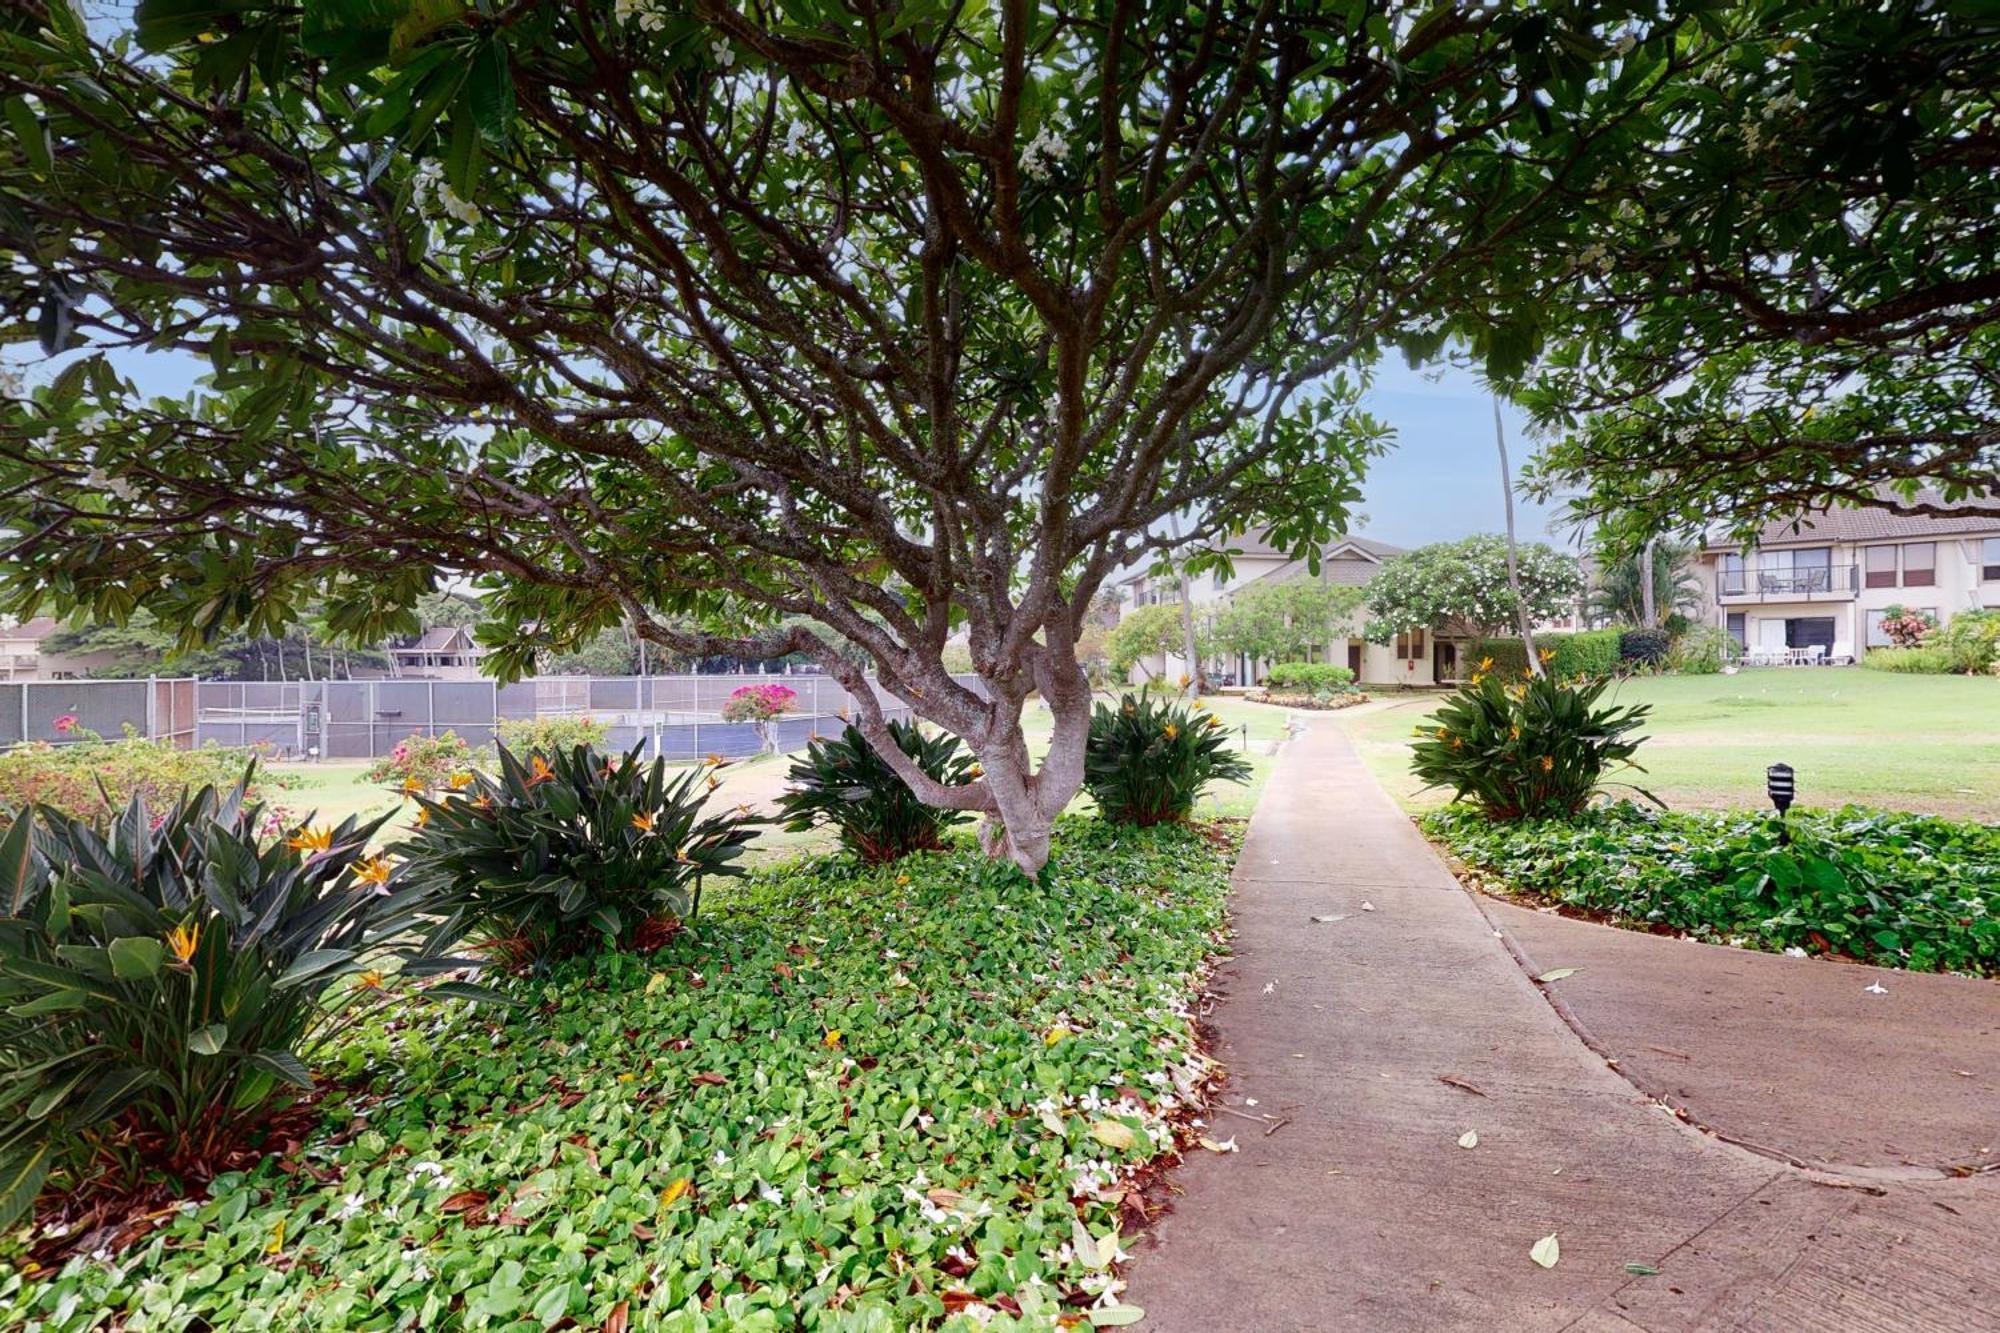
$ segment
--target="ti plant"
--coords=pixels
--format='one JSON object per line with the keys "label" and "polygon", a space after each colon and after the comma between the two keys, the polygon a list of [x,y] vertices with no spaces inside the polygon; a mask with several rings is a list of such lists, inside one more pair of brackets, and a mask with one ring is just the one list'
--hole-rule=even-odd
{"label": "ti plant", "polygon": [[[821,824],[835,829],[843,846],[868,865],[892,861],[914,852],[943,848],[945,831],[970,815],[924,803],[875,750],[856,726],[849,724],[838,738],[816,738],[788,772],[793,788],[778,802],[788,831],[802,832]],[[949,786],[974,780],[978,771],[956,737],[943,733],[929,738],[914,724],[891,720],[887,727],[900,748],[930,777]]]}
{"label": "ti plant", "polygon": [[[15,816],[0,842],[0,1227],[29,1209],[52,1173],[71,1190],[101,1182],[129,1184],[156,1167],[188,1182],[204,1179],[251,1142],[274,1106],[314,1086],[306,1063],[317,1047],[402,980],[470,965],[440,953],[449,932],[421,926],[422,892],[366,847],[381,821],[301,828],[287,839],[263,838],[264,812],[244,798],[248,772],[232,791],[201,787],[156,817],[139,794],[109,825],[95,825],[40,806]],[[493,999],[477,987],[442,982],[428,993]]]}
{"label": "ti plant", "polygon": [[[1476,801],[1490,820],[1568,818],[1582,810],[1615,765],[1643,771],[1631,758],[1645,738],[1633,736],[1649,712],[1648,706],[1598,706],[1610,682],[1568,683],[1546,675],[1505,683],[1496,675],[1486,675],[1476,684],[1461,688],[1419,732],[1413,751],[1413,770],[1431,786],[1451,786],[1455,799]],[[1651,793],[1633,786],[1637,792],[1658,803]]]}
{"label": "ti plant", "polygon": [[1216,781],[1245,782],[1252,772],[1247,759],[1229,748],[1229,734],[1218,718],[1204,710],[1128,696],[1114,709],[1100,702],[1094,710],[1086,743],[1084,785],[1108,821],[1142,826],[1188,819],[1205,787]]}
{"label": "ti plant", "polygon": [[670,778],[663,758],[644,763],[638,746],[622,756],[605,756],[587,744],[566,751],[522,757],[500,746],[498,775],[467,773],[438,797],[420,796],[419,826],[400,848],[412,876],[489,943],[517,961],[582,950],[605,938],[628,943],[642,924],[659,917],[693,918],[703,877],[742,873],[735,863],[759,822],[744,806],[718,816],[701,814],[716,781],[709,765]]}

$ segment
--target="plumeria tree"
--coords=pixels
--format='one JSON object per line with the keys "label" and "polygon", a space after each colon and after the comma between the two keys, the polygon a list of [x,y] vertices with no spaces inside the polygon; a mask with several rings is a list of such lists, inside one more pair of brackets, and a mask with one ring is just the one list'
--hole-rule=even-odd
{"label": "plumeria tree", "polygon": [[1519,603],[1509,583],[1505,537],[1480,535],[1453,542],[1432,544],[1387,561],[1366,588],[1367,638],[1378,643],[1388,643],[1396,634],[1418,629],[1432,630],[1448,637],[1477,639],[1499,634],[1520,623],[1556,618],[1572,613],[1585,585],[1578,561],[1539,542],[1519,545],[1516,555]]}
{"label": "plumeria tree", "polygon": [[1336,637],[1346,638],[1348,624],[1362,603],[1362,589],[1306,576],[1253,582],[1232,594],[1227,607],[1216,615],[1210,637],[1215,648],[1269,662],[1306,661],[1314,652],[1324,652]]}
{"label": "plumeria tree", "polygon": [[2000,213],[1999,14],[1985,6],[1883,3],[1743,6],[1704,18],[1732,40],[1712,48],[1654,109],[1668,137],[1627,159],[1572,216],[1564,323],[1522,397],[1550,436],[1535,477],[1543,492],[1578,497],[1585,517],[1609,519],[1628,550],[1655,533],[1695,531],[1721,521],[1746,537],[1768,518],[1833,504],[1875,506],[1902,513],[2000,512],[2000,249],[1994,227]]}
{"label": "plumeria tree", "polygon": [[[341,633],[368,641],[414,628],[409,608],[446,575],[479,583],[490,669],[513,674],[622,622],[674,653],[812,656],[862,701],[857,725],[925,801],[987,814],[987,845],[1032,872],[1081,779],[1090,692],[1074,646],[1093,596],[1115,570],[1187,547],[1226,564],[1226,534],[1250,530],[1303,555],[1336,534],[1383,432],[1357,408],[1361,369],[1386,344],[1420,353],[1452,338],[1504,372],[1523,352],[1511,305],[1556,248],[1547,231],[1628,152],[1646,108],[1716,38],[1682,34],[1636,3],[1463,7],[1018,3],[459,3],[455,0],[141,0],[135,32],[82,24],[66,0],[17,0],[0,20],[0,224],[17,259],[0,276],[9,328],[35,331],[57,372],[0,417],[0,523],[16,535],[1,574],[9,600],[121,618],[142,605],[199,635],[281,626],[317,593]],[[889,735],[864,669],[922,716],[966,738],[984,776],[947,785],[918,770]],[[191,395],[147,395],[124,348],[204,372]],[[1045,762],[1031,763],[1020,714],[1031,691],[1049,703],[1055,732]],[[952,680],[942,658],[953,635],[969,645],[978,683]]]}

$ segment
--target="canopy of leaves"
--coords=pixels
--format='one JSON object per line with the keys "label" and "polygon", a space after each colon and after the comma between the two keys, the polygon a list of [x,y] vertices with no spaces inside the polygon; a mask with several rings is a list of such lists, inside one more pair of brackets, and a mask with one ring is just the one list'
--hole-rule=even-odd
{"label": "canopy of leaves", "polygon": [[2000,251],[1994,221],[2000,215],[1999,14],[1991,5],[1918,3],[1752,4],[1703,17],[1717,44],[1682,39],[1695,73],[1653,104],[1652,148],[1628,157],[1573,219],[1567,287],[1577,320],[1523,396],[1541,426],[1564,434],[1539,462],[1542,489],[1583,494],[1590,513],[1629,515],[1628,542],[1720,521],[1746,534],[1766,518],[1836,501],[1925,513],[1961,501],[2000,515],[2000,378]]}
{"label": "canopy of leaves", "polygon": [[1227,606],[1215,616],[1208,637],[1213,647],[1227,653],[1241,653],[1266,662],[1306,661],[1315,653],[1323,653],[1334,639],[1347,637],[1350,620],[1362,604],[1362,589],[1305,576],[1278,580],[1258,580],[1232,593]]}
{"label": "canopy of leaves", "polygon": [[1184,646],[1182,612],[1178,602],[1168,603],[1163,602],[1137,607],[1128,612],[1108,634],[1105,647],[1114,676],[1125,678],[1144,658],[1163,653],[1180,653]]}
{"label": "canopy of leaves", "polygon": [[[787,5],[782,23],[722,6],[466,6],[398,0],[141,4],[136,40],[95,41],[65,5],[31,0],[12,9],[0,48],[2,226],[22,260],[0,275],[0,308],[50,350],[75,349],[54,386],[9,408],[0,442],[7,520],[25,535],[8,562],[9,595],[123,615],[142,602],[200,630],[278,624],[320,586],[339,629],[372,640],[413,626],[407,610],[444,569],[489,580],[484,634],[503,673],[626,618],[697,613],[736,644],[812,651],[801,635],[748,633],[784,614],[829,623],[890,676],[910,674],[963,621],[982,670],[1025,694],[1035,633],[1057,654],[1106,574],[1166,543],[1158,519],[1186,513],[1185,541],[1256,527],[1301,552],[1331,535],[1382,432],[1355,408],[1355,368],[1390,340],[1432,350],[1456,332],[1503,371],[1522,360],[1521,320],[1491,304],[1560,192],[1622,152],[1611,112],[1657,93],[1670,30],[1649,34],[1641,60],[1618,35],[1637,6],[1599,3],[1407,16],[1136,4],[1107,25],[1095,8]],[[198,358],[212,374],[191,398],[147,401],[96,349],[121,346]]]}
{"label": "canopy of leaves", "polygon": [[[1454,542],[1433,544],[1389,560],[1366,588],[1367,638],[1385,644],[1399,632],[1422,628],[1459,638],[1483,638],[1518,624],[1517,601],[1508,579],[1506,538],[1483,534]],[[1520,544],[1517,555],[1520,601],[1530,621],[1548,620],[1572,613],[1584,584],[1578,561],[1541,543]]]}

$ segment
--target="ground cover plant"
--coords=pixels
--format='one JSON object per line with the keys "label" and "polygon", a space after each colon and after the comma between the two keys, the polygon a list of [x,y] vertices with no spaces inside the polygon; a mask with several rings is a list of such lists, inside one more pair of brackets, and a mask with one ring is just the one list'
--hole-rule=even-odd
{"label": "ground cover plant", "polygon": [[670,772],[664,759],[643,762],[639,745],[620,757],[580,745],[569,751],[521,757],[501,746],[497,774],[476,772],[436,798],[418,797],[422,813],[407,839],[396,846],[411,881],[431,889],[433,909],[458,914],[469,931],[507,962],[519,963],[592,947],[608,938],[629,943],[650,921],[693,917],[704,879],[742,873],[736,861],[758,822],[745,810],[703,813],[715,782],[711,765]]}
{"label": "ground cover plant", "polygon": [[1128,695],[1114,707],[1100,702],[1094,710],[1086,743],[1084,787],[1108,821],[1140,825],[1188,819],[1205,789],[1217,782],[1244,782],[1250,775],[1250,764],[1234,750],[1226,726],[1202,704],[1186,707],[1175,701]]}
{"label": "ground cover plant", "polygon": [[356,1008],[380,999],[386,970],[418,976],[463,964],[420,944],[422,897],[366,849],[375,825],[303,826],[281,841],[263,835],[264,817],[239,786],[224,793],[207,786],[155,815],[138,795],[117,819],[85,822],[45,809],[12,819],[0,845],[0,1065],[0,1227],[16,1221],[52,1177],[72,1214],[87,1212],[98,1194],[137,1188],[159,1171],[183,1182],[204,1180],[262,1140],[274,1111],[314,1084],[302,1057],[338,1032]]}
{"label": "ground cover plant", "polygon": [[206,1198],[115,1259],[87,1259],[0,1285],[0,1325],[72,1330],[123,1320],[126,1327],[541,1327],[894,1329],[1052,1326],[1059,1311],[1083,1317],[1110,1293],[1122,1174],[1155,1158],[1206,1070],[1187,1011],[1220,934],[1231,849],[1209,832],[1174,825],[1142,830],[1068,818],[1057,830],[1049,891],[967,849],[868,869],[845,857],[809,860],[733,883],[696,926],[649,955],[606,953],[564,961],[544,976],[504,982],[522,1007],[454,1010],[443,1024],[377,1023],[354,1033],[328,1058],[327,1077],[345,1083],[289,1172],[272,1164],[217,1180]]}
{"label": "ground cover plant", "polygon": [[1616,922],[1753,948],[1839,955],[1894,967],[2000,976],[2000,827],[1850,807],[1829,811],[1792,811],[1790,846],[1779,844],[1777,823],[1765,812],[1656,812],[1622,801],[1566,821],[1495,823],[1456,807],[1423,816],[1424,829],[1467,864],[1509,888]]}
{"label": "ground cover plant", "polygon": [[[880,864],[918,851],[941,849],[947,829],[971,816],[922,802],[903,779],[879,755],[858,728],[849,723],[838,738],[816,737],[787,772],[793,787],[778,802],[786,831],[801,833],[822,825],[836,830],[842,846],[868,864]],[[943,733],[928,737],[914,724],[891,720],[887,730],[899,748],[935,780],[952,784],[972,779],[976,768],[956,737]]]}

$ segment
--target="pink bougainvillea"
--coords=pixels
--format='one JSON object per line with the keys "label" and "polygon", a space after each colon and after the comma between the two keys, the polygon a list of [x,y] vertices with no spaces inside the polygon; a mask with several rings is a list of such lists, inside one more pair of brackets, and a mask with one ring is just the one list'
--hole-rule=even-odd
{"label": "pink bougainvillea", "polygon": [[789,711],[797,700],[797,691],[785,686],[776,684],[760,684],[740,687],[731,693],[720,712],[724,720],[734,722],[761,722],[770,720]]}

